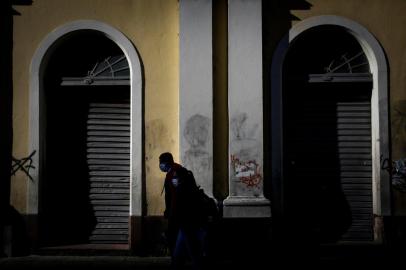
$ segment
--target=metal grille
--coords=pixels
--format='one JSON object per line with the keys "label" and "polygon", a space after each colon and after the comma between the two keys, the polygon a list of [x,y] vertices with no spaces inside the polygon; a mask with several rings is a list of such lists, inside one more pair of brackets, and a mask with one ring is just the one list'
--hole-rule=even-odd
{"label": "metal grille", "polygon": [[104,61],[96,63],[91,70],[89,70],[87,75],[82,77],[63,77],[61,84],[63,86],[77,86],[100,85],[130,85],[130,73],[128,62],[124,55],[118,55],[116,56],[107,57]]}
{"label": "metal grille", "polygon": [[89,195],[91,204],[94,210],[96,225],[90,236],[90,243],[128,243],[129,209],[129,195],[130,187],[129,183],[130,173],[130,105],[127,101],[120,103],[90,103],[87,124],[87,159],[90,183],[90,190]]}

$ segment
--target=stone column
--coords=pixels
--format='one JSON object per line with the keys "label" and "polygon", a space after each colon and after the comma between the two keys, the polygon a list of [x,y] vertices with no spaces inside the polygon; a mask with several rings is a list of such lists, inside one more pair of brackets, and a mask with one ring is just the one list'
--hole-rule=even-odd
{"label": "stone column", "polygon": [[229,116],[229,196],[224,202],[224,217],[271,217],[270,201],[264,197],[263,192],[263,100],[262,47],[262,5],[261,0],[229,0],[228,21],[228,67],[229,73],[228,77],[229,83],[228,94]]}
{"label": "stone column", "polygon": [[212,0],[180,0],[180,114],[180,149],[181,161],[184,166],[193,171],[198,185],[202,187],[208,195],[213,196],[213,174],[212,170],[213,150],[213,102],[212,41]]}

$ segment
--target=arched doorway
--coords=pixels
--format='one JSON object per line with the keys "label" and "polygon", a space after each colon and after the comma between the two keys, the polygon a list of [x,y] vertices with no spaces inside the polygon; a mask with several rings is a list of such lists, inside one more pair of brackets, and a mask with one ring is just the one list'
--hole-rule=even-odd
{"label": "arched doorway", "polygon": [[380,169],[380,157],[388,158],[387,94],[386,63],[383,52],[376,40],[363,27],[352,21],[335,16],[321,16],[308,19],[294,26],[288,35],[283,39],[274,55],[272,66],[272,171],[274,192],[279,199],[277,203],[291,228],[296,231],[295,236],[315,239],[319,242],[356,241],[382,241],[382,229],[379,225],[383,215],[388,214],[390,210],[389,195],[389,176]]}
{"label": "arched doorway", "polygon": [[120,32],[103,23],[92,21],[77,21],[60,27],[47,36],[35,53],[31,67],[30,97],[31,109],[30,142],[31,149],[37,151],[38,155],[34,160],[37,169],[34,173],[34,180],[28,185],[28,213],[38,216],[39,244],[43,246],[55,246],[85,244],[123,244],[122,248],[128,248],[134,235],[130,236],[133,217],[140,217],[142,210],[142,183],[141,179],[142,145],[142,79],[140,62],[134,47]]}
{"label": "arched doorway", "polygon": [[371,128],[371,110],[372,76],[369,69],[369,63],[358,42],[349,34],[339,27],[321,26],[306,31],[292,44],[286,57],[283,69],[283,154],[284,182],[283,186],[284,202],[284,213],[290,223],[298,224],[300,220],[304,221],[300,227],[304,234],[308,234],[322,242],[338,241],[342,239],[354,241],[373,240]]}
{"label": "arched doorway", "polygon": [[128,244],[129,219],[130,165],[130,80],[128,63],[122,51],[116,44],[99,32],[89,30],[72,33],[54,49],[44,73],[44,92],[46,112],[44,118],[47,127],[44,135],[46,139],[44,170],[40,188],[40,219],[41,239],[46,246],[81,244]]}

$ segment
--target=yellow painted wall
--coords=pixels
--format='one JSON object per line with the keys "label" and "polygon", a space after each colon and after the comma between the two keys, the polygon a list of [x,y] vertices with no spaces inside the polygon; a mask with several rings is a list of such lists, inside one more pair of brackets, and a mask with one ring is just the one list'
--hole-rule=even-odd
{"label": "yellow painted wall", "polygon": [[[18,6],[14,7],[21,15],[14,16],[13,87],[14,87],[13,118],[14,137],[13,142],[13,155],[17,158],[28,157],[29,129],[29,70],[31,61],[35,51],[43,39],[54,29],[68,22],[83,19],[97,20],[106,23],[122,32],[134,45],[139,53],[144,70],[145,82],[145,157],[148,215],[161,215],[163,210],[163,198],[160,194],[163,181],[163,176],[158,167],[158,158],[160,151],[172,151],[178,160],[178,124],[179,55],[178,33],[179,29],[178,0],[34,0],[32,6]],[[26,209],[26,185],[28,178],[20,172],[12,178],[11,199],[12,205],[23,214]]]}

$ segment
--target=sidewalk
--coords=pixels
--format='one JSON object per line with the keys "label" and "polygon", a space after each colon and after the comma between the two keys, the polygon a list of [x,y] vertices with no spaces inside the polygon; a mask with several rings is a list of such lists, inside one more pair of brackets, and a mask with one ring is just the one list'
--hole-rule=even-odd
{"label": "sidewalk", "polygon": [[[371,269],[384,268],[389,269],[399,263],[404,251],[395,254],[378,246],[341,246],[322,247],[319,251],[292,247],[285,249],[278,249],[269,250],[261,254],[249,255],[245,256],[240,254],[236,255],[232,258],[218,258],[214,261],[208,264],[207,269],[271,269],[288,269],[294,266],[305,267],[321,267],[324,269],[330,269],[359,266],[363,269]],[[101,255],[92,256],[62,255],[29,255],[31,256],[20,257],[0,258],[0,270],[19,269],[59,269],[64,270],[77,268],[90,270],[93,269],[130,269],[134,270],[143,269],[170,269],[170,257],[148,257],[115,255],[111,256]],[[185,269],[191,269],[190,264]]]}
{"label": "sidewalk", "polygon": [[123,269],[169,269],[170,263],[170,257],[147,257],[125,256],[53,256],[31,255],[30,256],[20,257],[0,258],[0,270],[13,269],[76,269]]}
{"label": "sidewalk", "polygon": [[[133,270],[146,269],[170,269],[170,257],[150,257],[128,256],[60,256],[29,255],[31,256],[20,257],[0,258],[0,269],[3,270],[25,270],[36,269],[56,269],[60,270],[75,269],[84,269],[88,270],[97,269],[115,269],[122,270],[129,269]],[[204,269],[249,269],[247,263],[238,263],[227,260],[223,260],[209,265]],[[191,264],[187,263],[184,269],[192,269]]]}

